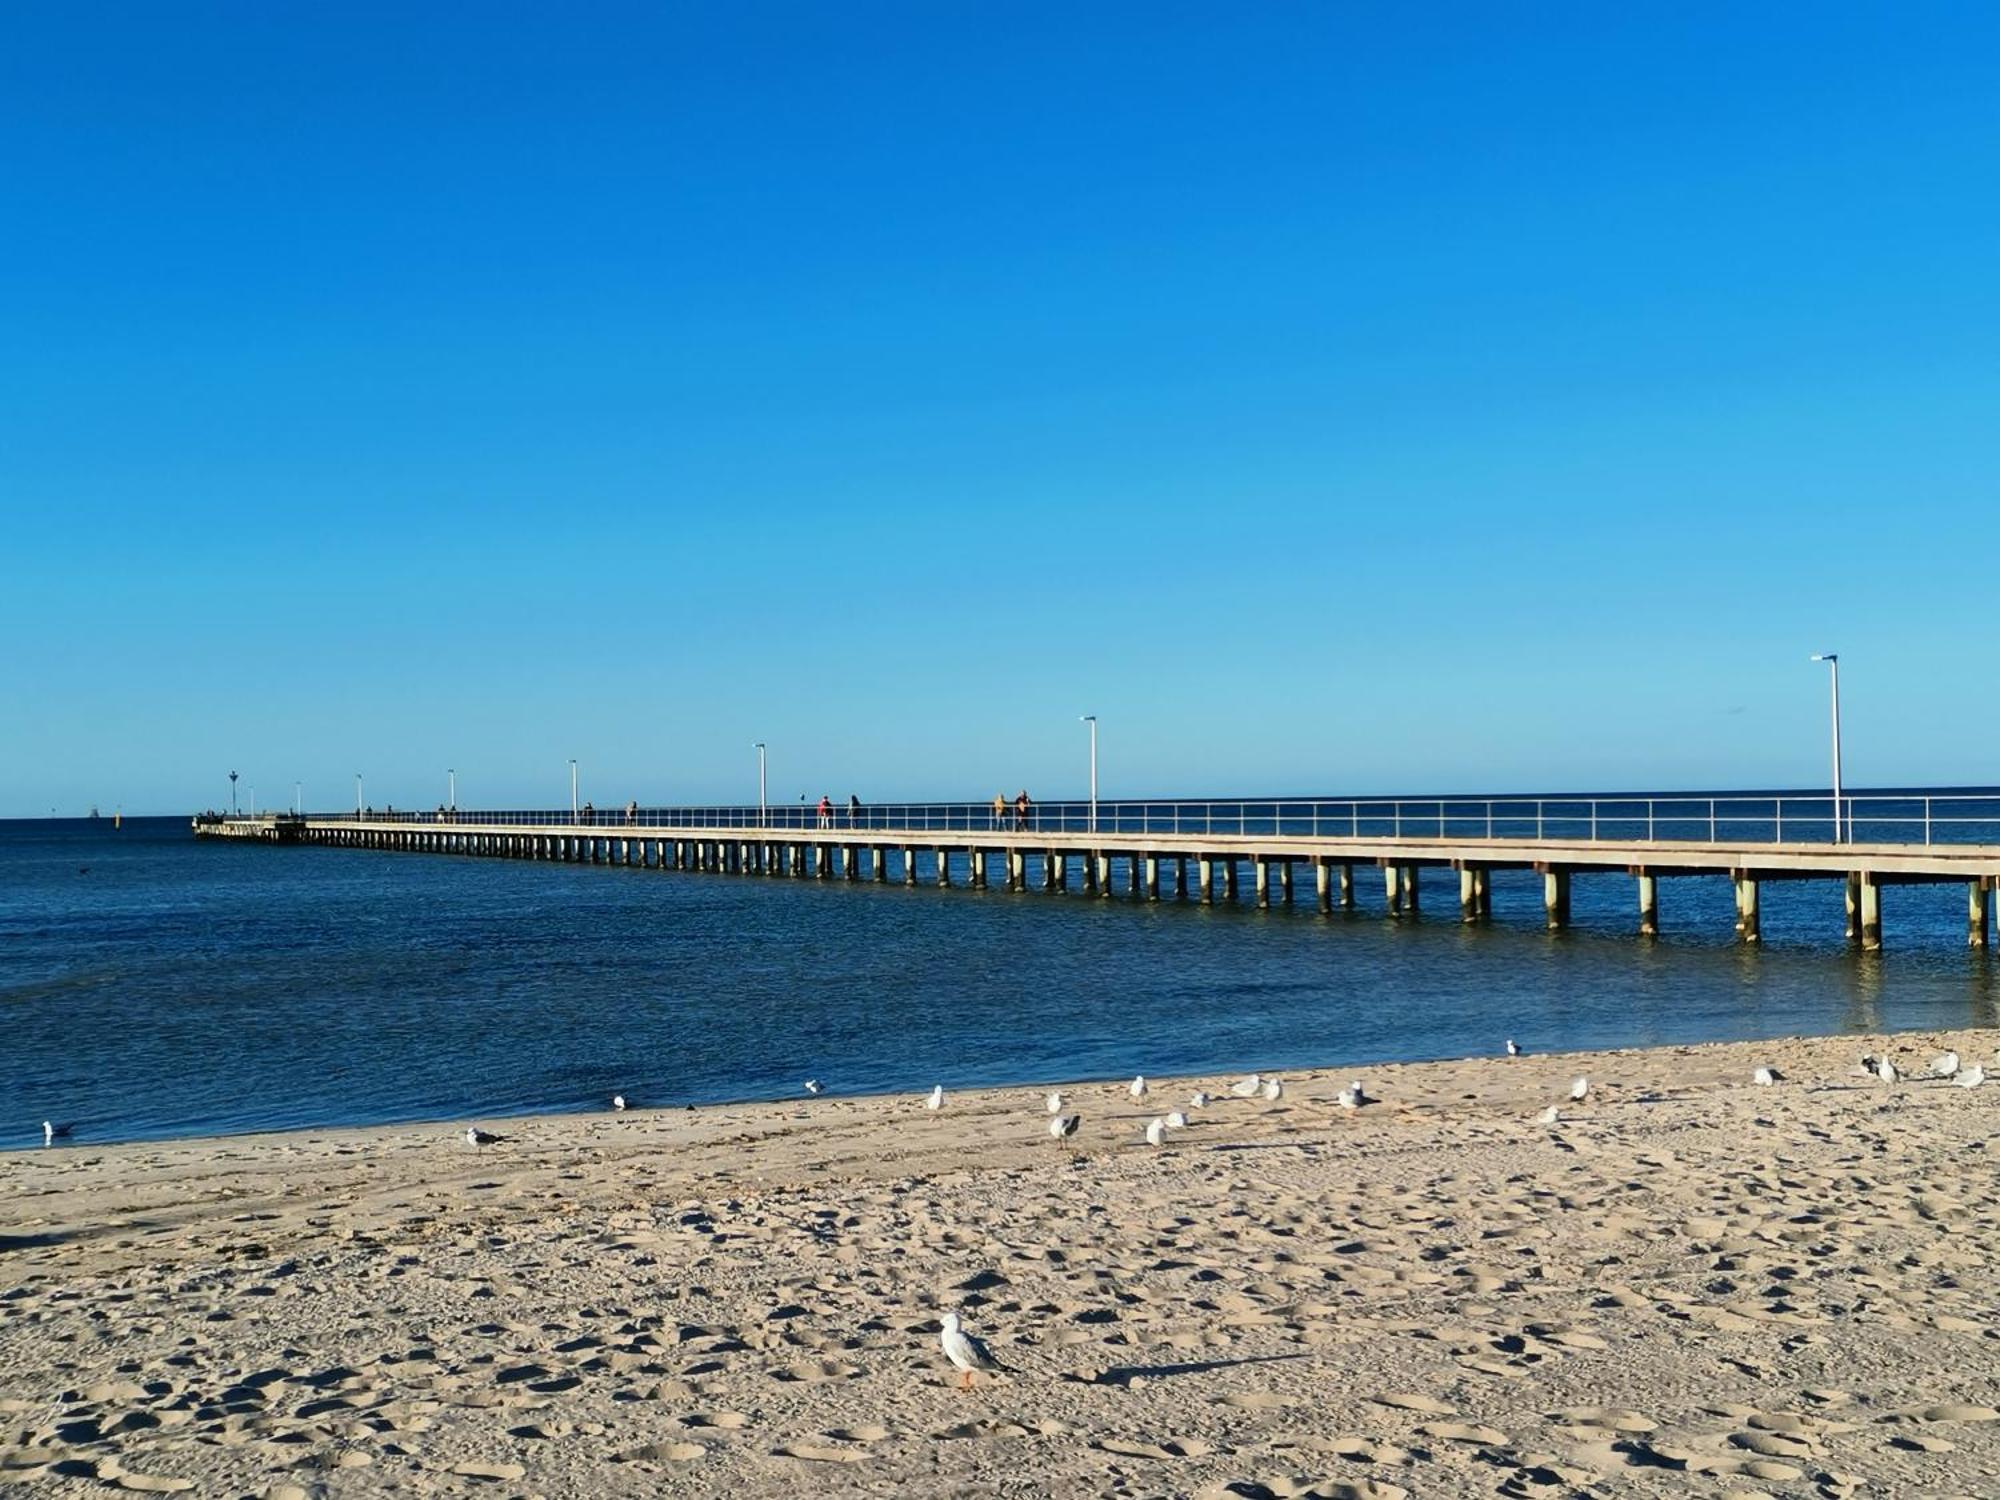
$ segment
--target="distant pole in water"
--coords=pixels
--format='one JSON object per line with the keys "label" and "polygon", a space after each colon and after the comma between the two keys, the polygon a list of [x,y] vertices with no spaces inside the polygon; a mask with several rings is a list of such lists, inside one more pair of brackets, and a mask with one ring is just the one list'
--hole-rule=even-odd
{"label": "distant pole in water", "polygon": [[767,750],[764,742],[757,742],[754,746],[758,756],[759,800],[759,827],[768,826],[767,801]]}
{"label": "distant pole in water", "polygon": [[578,813],[577,780],[578,768],[576,758],[570,758],[569,763],[571,775],[571,801],[572,823],[576,822]]}
{"label": "distant pole in water", "polygon": [[1096,715],[1082,715],[1080,721],[1089,724],[1090,747],[1089,808],[1089,831],[1096,832],[1098,825],[1098,725]]}
{"label": "distant pole in water", "polygon": [[231,785],[231,799],[232,817],[238,813],[237,786],[239,773],[233,770],[227,775]]}
{"label": "distant pole in water", "polygon": [[1847,842],[1843,819],[1842,764],[1838,661],[1838,653],[1815,653],[1811,660],[1827,662],[1830,669],[1832,732],[1832,768],[1834,813],[1833,822],[1833,843]]}

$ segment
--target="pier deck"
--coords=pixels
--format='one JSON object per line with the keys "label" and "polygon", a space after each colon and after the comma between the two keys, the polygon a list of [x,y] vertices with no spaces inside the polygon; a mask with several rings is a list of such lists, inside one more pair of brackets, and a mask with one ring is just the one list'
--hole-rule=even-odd
{"label": "pier deck", "polygon": [[[1077,803],[1036,810],[1027,821],[977,805],[868,809],[854,822],[844,809],[825,827],[810,809],[648,809],[606,814],[435,812],[196,819],[195,835],[371,849],[618,864],[667,870],[1058,891],[1153,900],[1292,902],[1301,870],[1321,911],[1354,906],[1357,869],[1378,871],[1390,915],[1420,910],[1425,870],[1454,872],[1461,919],[1477,923],[1490,915],[1490,874],[1497,870],[1532,870],[1544,876],[1544,913],[1551,929],[1568,925],[1572,876],[1611,872],[1634,879],[1639,933],[1657,934],[1660,880],[1721,875],[1735,884],[1737,934],[1745,943],[1760,941],[1760,886],[1774,880],[1836,880],[1844,886],[1847,936],[1866,951],[1881,948],[1881,890],[1888,885],[1962,883],[1967,890],[1968,942],[1978,948],[1991,943],[2000,846],[1983,808],[1937,811],[1941,800],[1926,797],[1920,815],[1925,837],[1959,835],[1961,842],[1836,842],[1829,799],[1819,799],[1818,840],[1780,837],[1787,815],[1780,799],[1766,799],[1755,817],[1700,809],[1683,802],[1635,802],[1536,804],[1530,829],[1526,803],[1347,804],[1346,827],[1327,805],[1264,804],[1254,827],[1244,804],[1230,804],[1219,828],[1215,804],[1113,805],[1092,829]],[[1917,822],[1917,815],[1869,819],[1844,807],[1839,831]],[[1701,831],[1743,824],[1740,837],[1703,838]],[[1814,831],[1813,820],[1793,810],[1792,828]],[[1685,829],[1694,837],[1657,837],[1662,830]],[[1653,837],[1618,836],[1643,826]]]}

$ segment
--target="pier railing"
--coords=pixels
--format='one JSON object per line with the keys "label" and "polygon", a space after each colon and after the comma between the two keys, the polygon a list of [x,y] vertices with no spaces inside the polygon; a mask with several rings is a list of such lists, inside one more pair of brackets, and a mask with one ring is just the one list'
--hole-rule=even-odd
{"label": "pier railing", "polygon": [[1318,838],[1579,842],[1837,843],[1919,845],[2000,843],[2000,793],[1860,793],[1842,798],[1837,815],[1831,795],[1683,795],[1656,797],[1566,797],[1150,800],[1062,801],[996,809],[991,801],[837,805],[826,815],[810,804],[499,810],[381,810],[306,815],[317,821],[450,825],[590,827],[604,830],[771,829],[850,831],[891,841],[901,834],[1015,832],[1264,836]]}

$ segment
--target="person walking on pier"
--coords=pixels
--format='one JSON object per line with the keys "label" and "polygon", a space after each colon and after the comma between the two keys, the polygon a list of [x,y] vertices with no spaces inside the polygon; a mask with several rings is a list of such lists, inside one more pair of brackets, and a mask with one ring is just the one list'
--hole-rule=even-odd
{"label": "person walking on pier", "polygon": [[1015,798],[1016,831],[1028,831],[1032,825],[1033,802],[1026,790],[1022,789]]}
{"label": "person walking on pier", "polygon": [[1007,821],[1007,799],[1004,792],[997,793],[992,800],[991,827],[994,831],[1001,831],[1005,829]]}
{"label": "person walking on pier", "polygon": [[850,828],[859,828],[862,824],[862,806],[856,794],[850,793],[848,812]]}
{"label": "person walking on pier", "polygon": [[832,805],[828,796],[824,792],[817,806],[818,821],[817,826],[821,829],[829,829],[832,825]]}

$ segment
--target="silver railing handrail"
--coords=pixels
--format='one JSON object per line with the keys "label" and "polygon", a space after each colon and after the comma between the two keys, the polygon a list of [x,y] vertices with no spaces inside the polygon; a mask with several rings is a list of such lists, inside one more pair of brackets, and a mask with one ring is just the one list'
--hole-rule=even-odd
{"label": "silver railing handrail", "polygon": [[[1839,843],[1831,794],[1784,793],[1653,796],[1099,800],[1095,829],[1114,838],[1155,833],[1423,841],[1484,839],[1504,842],[1806,844]],[[373,810],[331,813],[204,814],[196,821],[266,823],[298,820],[435,827],[455,826],[555,828],[613,835],[622,831],[809,830],[849,831],[890,841],[913,834],[1003,832],[1089,833],[1092,803],[1080,799],[1030,805],[1024,816],[1010,803],[997,812],[991,801],[834,805],[827,815],[811,804],[613,808],[571,814],[570,809],[448,810]],[[1837,825],[1846,842],[1924,845],[2000,842],[2000,792],[1845,793],[1840,800]]]}

